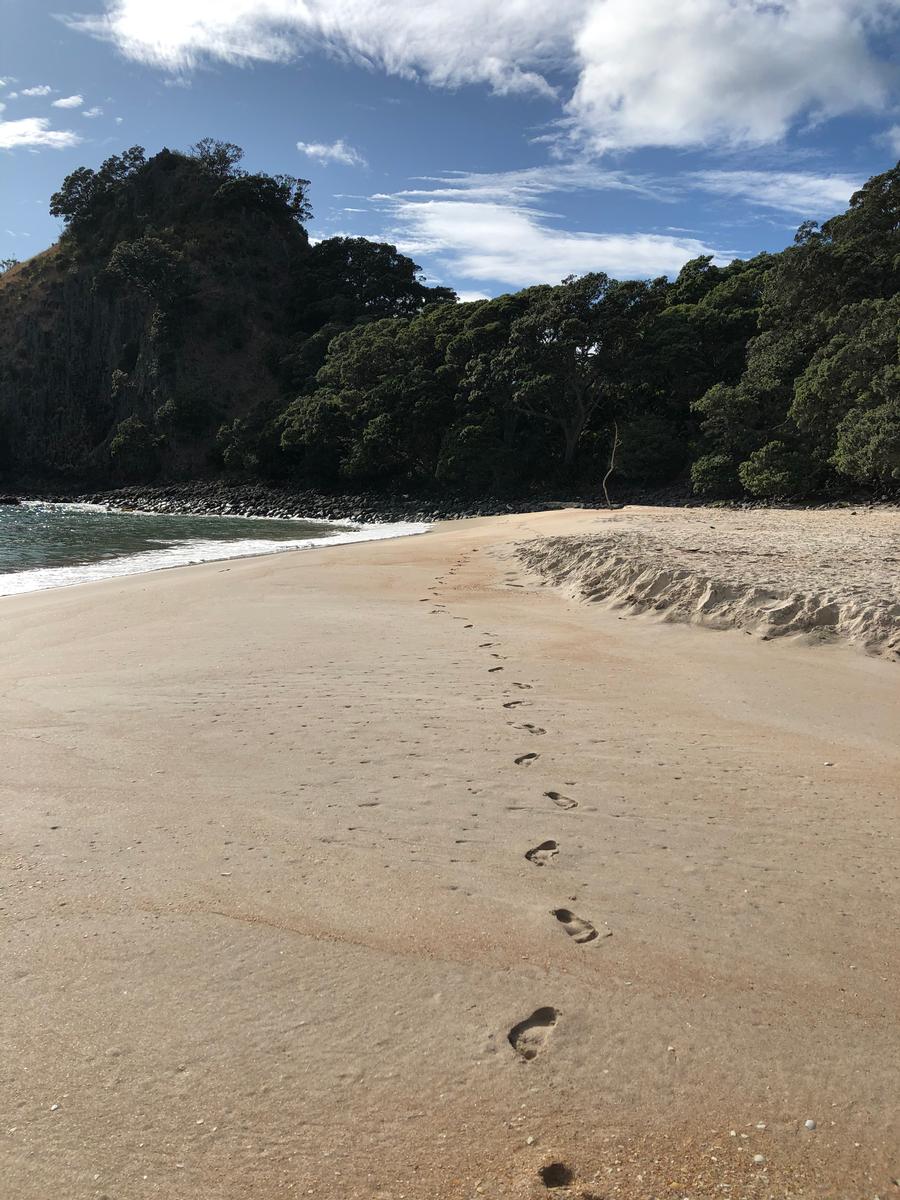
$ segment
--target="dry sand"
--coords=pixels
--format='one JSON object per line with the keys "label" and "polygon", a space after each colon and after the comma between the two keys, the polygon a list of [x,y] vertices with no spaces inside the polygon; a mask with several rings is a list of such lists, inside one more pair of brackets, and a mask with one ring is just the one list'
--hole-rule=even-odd
{"label": "dry sand", "polygon": [[898,857],[898,666],[840,645],[811,647],[650,621],[579,603],[523,571],[515,546],[540,536],[593,536],[609,515],[562,512],[452,523],[421,537],[183,569],[0,601],[2,972],[0,976],[0,1196],[5,1200],[259,1200],[295,1196],[426,1199],[495,1197],[891,1199],[900,1185]]}
{"label": "dry sand", "polygon": [[765,638],[804,634],[809,641],[845,640],[895,661],[900,654],[900,516],[895,509],[861,509],[855,510],[809,511],[778,510],[650,509],[630,508],[610,517],[592,535],[546,538],[525,544],[519,552],[524,563],[576,597],[638,612],[651,611],[663,614],[664,619],[756,632]]}

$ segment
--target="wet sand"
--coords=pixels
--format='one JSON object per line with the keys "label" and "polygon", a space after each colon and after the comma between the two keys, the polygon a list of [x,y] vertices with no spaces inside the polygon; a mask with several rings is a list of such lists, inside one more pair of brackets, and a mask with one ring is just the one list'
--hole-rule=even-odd
{"label": "wet sand", "polygon": [[421,537],[181,569],[0,601],[1,916],[4,944],[0,989],[0,1193],[20,1200],[353,1198],[714,1197],[890,1197],[900,1176],[898,813],[900,678],[897,665],[840,645],[812,646],[668,624],[578,602],[525,571],[515,547],[534,537],[595,535],[603,513],[559,512],[449,523]]}

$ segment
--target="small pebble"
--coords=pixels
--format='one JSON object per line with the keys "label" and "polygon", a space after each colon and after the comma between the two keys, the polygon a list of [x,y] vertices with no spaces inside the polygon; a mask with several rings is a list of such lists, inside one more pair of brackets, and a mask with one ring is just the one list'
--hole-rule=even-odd
{"label": "small pebble", "polygon": [[765,1157],[761,1154],[757,1154],[752,1158],[755,1165],[760,1165],[765,1163]]}
{"label": "small pebble", "polygon": [[807,1119],[804,1124],[807,1130],[811,1131],[816,1129],[816,1121],[812,1119]]}

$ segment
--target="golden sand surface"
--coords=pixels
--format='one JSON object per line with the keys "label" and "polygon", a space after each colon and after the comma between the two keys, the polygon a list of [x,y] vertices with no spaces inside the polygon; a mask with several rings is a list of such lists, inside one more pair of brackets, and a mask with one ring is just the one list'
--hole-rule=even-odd
{"label": "golden sand surface", "polygon": [[312,1196],[343,1200],[749,1198],[888,1200],[900,1194],[899,667],[853,648],[698,629],[585,602],[525,568],[517,548],[541,538],[603,536],[625,513],[566,511],[453,522],[416,537],[187,568],[0,600],[0,928],[0,1195],[5,1200],[258,1200]]}

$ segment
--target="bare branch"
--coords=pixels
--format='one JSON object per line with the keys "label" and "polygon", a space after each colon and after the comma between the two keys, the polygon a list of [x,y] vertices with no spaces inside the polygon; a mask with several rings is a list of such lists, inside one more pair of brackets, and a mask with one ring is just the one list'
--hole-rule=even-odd
{"label": "bare branch", "polygon": [[612,508],[607,489],[607,482],[615,467],[615,458],[619,443],[619,439],[617,422],[613,422],[614,437],[607,471],[602,480],[602,487],[607,507]]}

